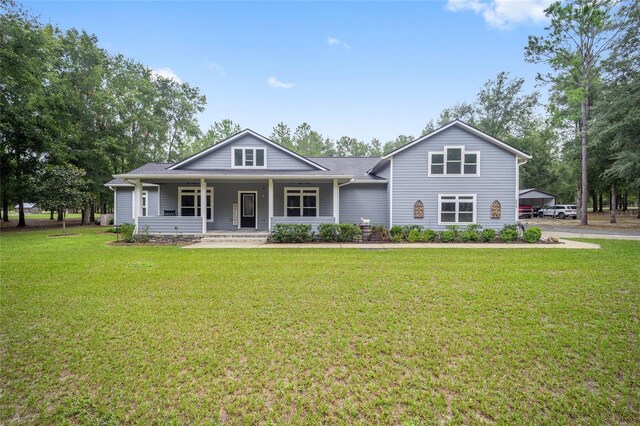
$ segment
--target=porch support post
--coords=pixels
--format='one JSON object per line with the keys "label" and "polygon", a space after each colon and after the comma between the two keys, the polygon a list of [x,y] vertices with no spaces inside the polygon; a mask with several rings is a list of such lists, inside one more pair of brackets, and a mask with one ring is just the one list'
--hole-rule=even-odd
{"label": "porch support post", "polygon": [[207,230],[207,192],[206,183],[205,179],[200,179],[200,202],[202,221],[202,233],[205,234]]}
{"label": "porch support post", "polygon": [[333,209],[334,223],[338,224],[339,222],[339,189],[338,180],[334,178],[333,183]]}
{"label": "porch support post", "polygon": [[143,188],[142,183],[140,179],[136,179],[134,189],[134,220],[136,229],[136,233],[138,229],[138,220],[141,215],[142,217],[142,204]]}
{"label": "porch support post", "polygon": [[273,179],[269,179],[268,182],[268,231],[271,232],[272,221],[273,213]]}

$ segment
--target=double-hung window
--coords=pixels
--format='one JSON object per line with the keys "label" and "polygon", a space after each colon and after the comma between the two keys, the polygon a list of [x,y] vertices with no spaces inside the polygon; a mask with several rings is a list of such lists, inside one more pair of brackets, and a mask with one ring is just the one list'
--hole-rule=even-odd
{"label": "double-hung window", "polygon": [[438,223],[441,225],[456,224],[472,224],[476,223],[476,194],[471,194],[469,195],[439,195],[439,219]]}
{"label": "double-hung window", "polygon": [[[179,216],[201,216],[201,205],[200,188],[188,187],[180,187],[179,190],[178,202],[179,206]],[[206,211],[207,221],[213,221],[213,188],[207,188],[206,203]]]}
{"label": "double-hung window", "polygon": [[429,152],[429,176],[478,176],[480,164],[480,153],[473,151],[465,151],[465,146],[458,146],[454,147],[445,147],[445,150],[441,152]]}
{"label": "double-hung window", "polygon": [[265,148],[233,148],[232,155],[233,167],[240,168],[266,168],[266,152]]}
{"label": "double-hung window", "polygon": [[319,205],[318,201],[319,188],[304,187],[306,188],[285,188],[285,216],[290,217],[315,217],[319,216]]}

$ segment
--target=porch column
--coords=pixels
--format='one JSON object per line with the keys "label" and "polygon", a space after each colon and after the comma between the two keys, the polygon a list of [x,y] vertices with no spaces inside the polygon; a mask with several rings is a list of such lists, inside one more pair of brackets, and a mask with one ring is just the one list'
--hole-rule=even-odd
{"label": "porch column", "polygon": [[269,179],[268,182],[268,231],[271,232],[271,225],[273,214],[273,179]]}
{"label": "porch column", "polygon": [[134,220],[137,231],[138,225],[138,219],[142,214],[142,202],[143,190],[142,183],[140,179],[136,179],[134,189]]}
{"label": "porch column", "polygon": [[333,209],[334,223],[338,224],[339,222],[339,189],[338,180],[334,178],[333,183]]}
{"label": "porch column", "polygon": [[207,192],[206,183],[205,179],[200,179],[200,202],[202,221],[202,232],[204,235],[207,231]]}

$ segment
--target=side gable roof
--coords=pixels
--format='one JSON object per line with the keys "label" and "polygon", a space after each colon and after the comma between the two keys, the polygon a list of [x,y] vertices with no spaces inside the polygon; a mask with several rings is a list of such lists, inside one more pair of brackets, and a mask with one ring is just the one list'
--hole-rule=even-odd
{"label": "side gable roof", "polygon": [[535,191],[539,193],[548,195],[551,197],[555,198],[558,197],[554,194],[544,191],[540,190],[536,188],[528,188],[530,189],[526,189],[520,190],[519,195],[521,196],[527,194],[527,193]]}
{"label": "side gable roof", "polygon": [[441,127],[434,131],[392,151],[382,156],[381,160],[385,160],[407,149],[416,144],[424,141],[446,130],[451,127],[456,126],[461,128],[503,149],[516,155],[517,156],[527,160],[532,158],[530,155],[504,142],[499,140],[468,124],[459,120],[455,120],[450,123]]}
{"label": "side gable roof", "polygon": [[246,135],[250,135],[296,158],[308,164],[321,171],[327,171],[328,169],[282,146],[255,132],[249,129],[246,129],[208,148],[185,159],[171,166],[166,170],[174,170],[223,147],[237,140]]}

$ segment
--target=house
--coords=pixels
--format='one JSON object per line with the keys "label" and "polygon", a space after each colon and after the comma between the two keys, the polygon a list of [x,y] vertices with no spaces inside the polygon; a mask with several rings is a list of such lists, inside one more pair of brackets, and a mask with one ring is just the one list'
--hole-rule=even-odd
{"label": "house", "polygon": [[306,158],[248,129],[175,164],[150,163],[127,173],[115,175],[106,185],[114,191],[115,224],[136,223],[138,231],[146,226],[151,234],[204,234],[208,232],[243,230],[269,231],[278,223],[310,224],[314,229],[321,223],[359,223],[362,218],[370,219],[371,223],[385,226],[417,224],[436,230],[444,229],[448,225],[478,224],[484,227],[497,229],[518,219],[519,167],[532,157],[527,154],[460,121],[455,121],[381,157],[347,158]]}
{"label": "house", "polygon": [[[35,213],[40,213],[41,211],[40,207],[38,205],[34,203],[25,202],[24,204],[23,202],[23,208],[25,213],[32,213],[37,214]],[[17,213],[19,213],[19,203],[14,206],[16,214]]]}

